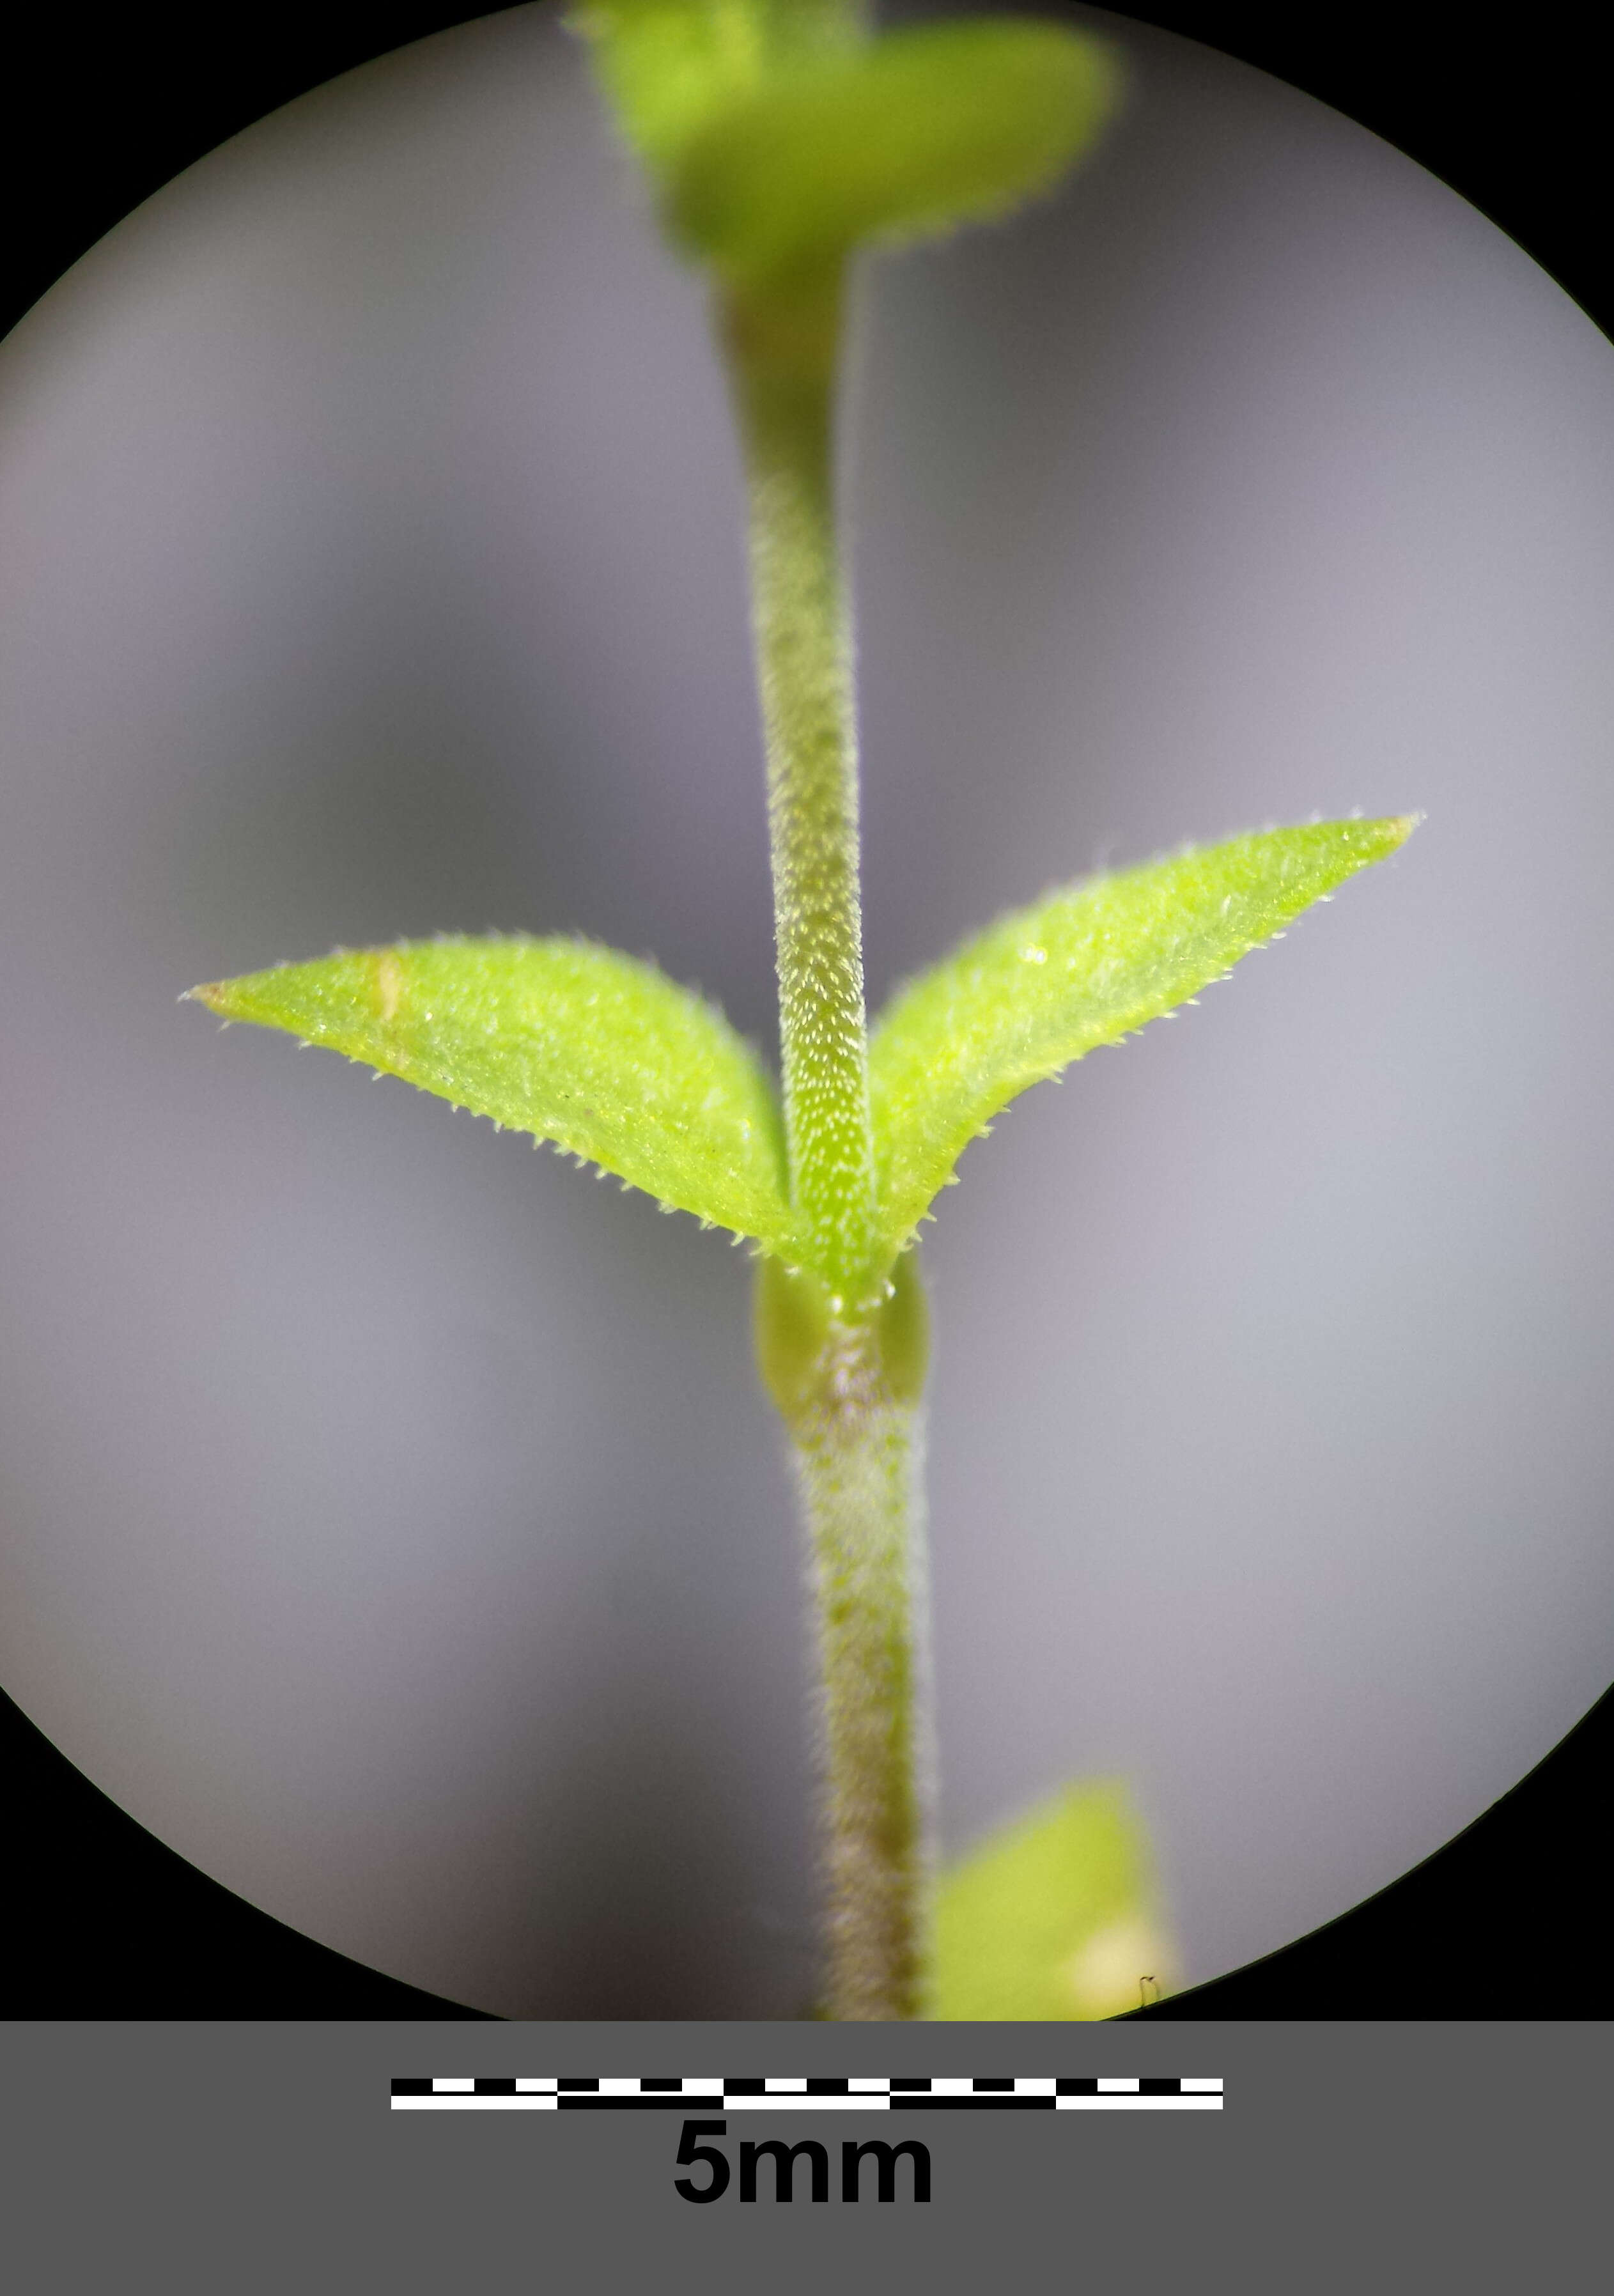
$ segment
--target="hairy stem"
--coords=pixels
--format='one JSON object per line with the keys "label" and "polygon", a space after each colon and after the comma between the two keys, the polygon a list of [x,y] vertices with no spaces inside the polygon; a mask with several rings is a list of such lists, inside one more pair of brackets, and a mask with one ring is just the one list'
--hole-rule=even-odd
{"label": "hairy stem", "polygon": [[790,1428],[817,1617],[825,1851],[830,1907],[828,2013],[838,2019],[905,2019],[923,2015],[927,1964],[929,1724],[918,1402],[923,1377],[923,1305],[911,1254],[894,1283],[874,1254],[873,1168],[862,953],[856,750],[850,619],[834,517],[834,398],[845,283],[840,268],[766,295],[730,293],[721,316],[748,477],[753,624],[767,768],[787,1146],[802,1267],[793,1274],[767,1260],[758,1274],[758,1347],[764,1377]]}
{"label": "hairy stem", "polygon": [[823,1283],[807,1272],[791,1275],[774,1258],[758,1262],[756,1327],[759,1371],[790,1431],[815,1612],[820,1683],[817,1731],[829,1915],[827,2014],[838,2019],[905,2019],[926,2014],[930,1945],[933,1769],[922,1484],[922,1399],[928,1352],[927,1313],[914,1252],[901,1259],[880,1306],[855,1326],[833,1315]]}
{"label": "hairy stem", "polygon": [[823,1414],[817,1427],[797,1436],[792,1453],[809,1542],[810,1576],[815,1599],[822,1685],[821,1753],[829,1906],[827,2013],[840,2020],[900,2020],[923,2015],[928,1977],[929,1743],[920,1412],[886,1400]]}
{"label": "hairy stem", "polygon": [[748,477],[753,629],[766,757],[786,1127],[794,1205],[801,1224],[803,1250],[850,1317],[867,1303],[873,1192],[861,931],[857,773],[849,611],[837,545],[833,495],[833,399],[843,287],[840,271],[787,298],[729,299],[724,320]]}

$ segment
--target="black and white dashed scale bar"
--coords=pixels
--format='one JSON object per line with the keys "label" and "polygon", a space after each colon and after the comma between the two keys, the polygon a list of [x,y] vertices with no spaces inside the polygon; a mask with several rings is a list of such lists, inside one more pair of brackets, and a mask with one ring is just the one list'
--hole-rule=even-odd
{"label": "black and white dashed scale bar", "polygon": [[1225,2087],[1220,2078],[990,2077],[600,2077],[586,2078],[403,2078],[391,2080],[391,2110],[682,2110],[699,2105],[727,2112],[759,2110],[886,2112],[897,2110],[1053,2111],[1221,2111]]}

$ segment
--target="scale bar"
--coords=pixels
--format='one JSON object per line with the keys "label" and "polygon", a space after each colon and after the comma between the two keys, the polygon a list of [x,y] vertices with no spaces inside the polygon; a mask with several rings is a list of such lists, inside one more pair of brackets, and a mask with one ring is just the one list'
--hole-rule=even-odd
{"label": "scale bar", "polygon": [[1106,2077],[1045,2075],[1020,2077],[403,2077],[390,2081],[390,2108],[395,2111],[689,2111],[700,2105],[717,2112],[973,2112],[1221,2111],[1225,2083],[1213,2077]]}

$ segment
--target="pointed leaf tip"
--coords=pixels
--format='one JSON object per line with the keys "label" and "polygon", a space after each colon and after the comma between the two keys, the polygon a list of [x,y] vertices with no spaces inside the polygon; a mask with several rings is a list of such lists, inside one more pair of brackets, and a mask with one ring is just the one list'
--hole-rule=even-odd
{"label": "pointed leaf tip", "polygon": [[1350,875],[1397,850],[1423,816],[1412,814],[1266,830],[1070,886],[1005,917],[897,994],[877,1023],[870,1046],[870,1081],[882,1248],[894,1254],[911,1235],[968,1144],[1020,1092],[1102,1045],[1114,1044],[1193,996]]}
{"label": "pointed leaf tip", "polygon": [[782,1131],[774,1087],[754,1054],[717,1009],[644,963],[580,939],[502,938],[436,939],[356,951],[201,986],[188,994],[224,1018],[270,1026],[324,1046],[599,1166],[664,1203],[745,1234],[773,1252],[795,1247],[785,1190]]}

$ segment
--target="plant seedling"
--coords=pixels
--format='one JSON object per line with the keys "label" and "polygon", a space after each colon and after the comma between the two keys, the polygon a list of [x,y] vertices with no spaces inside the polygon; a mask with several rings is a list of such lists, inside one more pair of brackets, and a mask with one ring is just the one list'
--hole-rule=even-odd
{"label": "plant seedling", "polygon": [[1078,1792],[993,1847],[932,1906],[920,1441],[928,1339],[915,1240],[964,1148],[1024,1089],[1180,1005],[1357,870],[1394,852],[1416,818],[1348,819],[1266,831],[1066,886],[1001,919],[894,996],[871,1032],[865,1024],[859,879],[858,793],[849,607],[833,512],[836,397],[850,267],[859,253],[997,219],[1061,181],[1116,110],[1121,75],[1108,46],[1045,20],[995,16],[874,36],[858,0],[588,0],[572,18],[674,247],[705,268],[747,476],[753,631],[766,756],[780,1007],[781,1086],[716,1009],[647,964],[579,938],[439,938],[281,966],[191,991],[220,1016],[284,1029],[564,1150],[753,1247],[758,1365],[787,1432],[812,1569],[820,1679],[827,1912],[825,2014],[854,2020],[1100,2014],[1053,1977],[1083,1890],[1122,1939],[1143,1888],[1124,1808],[1110,1789]]}

